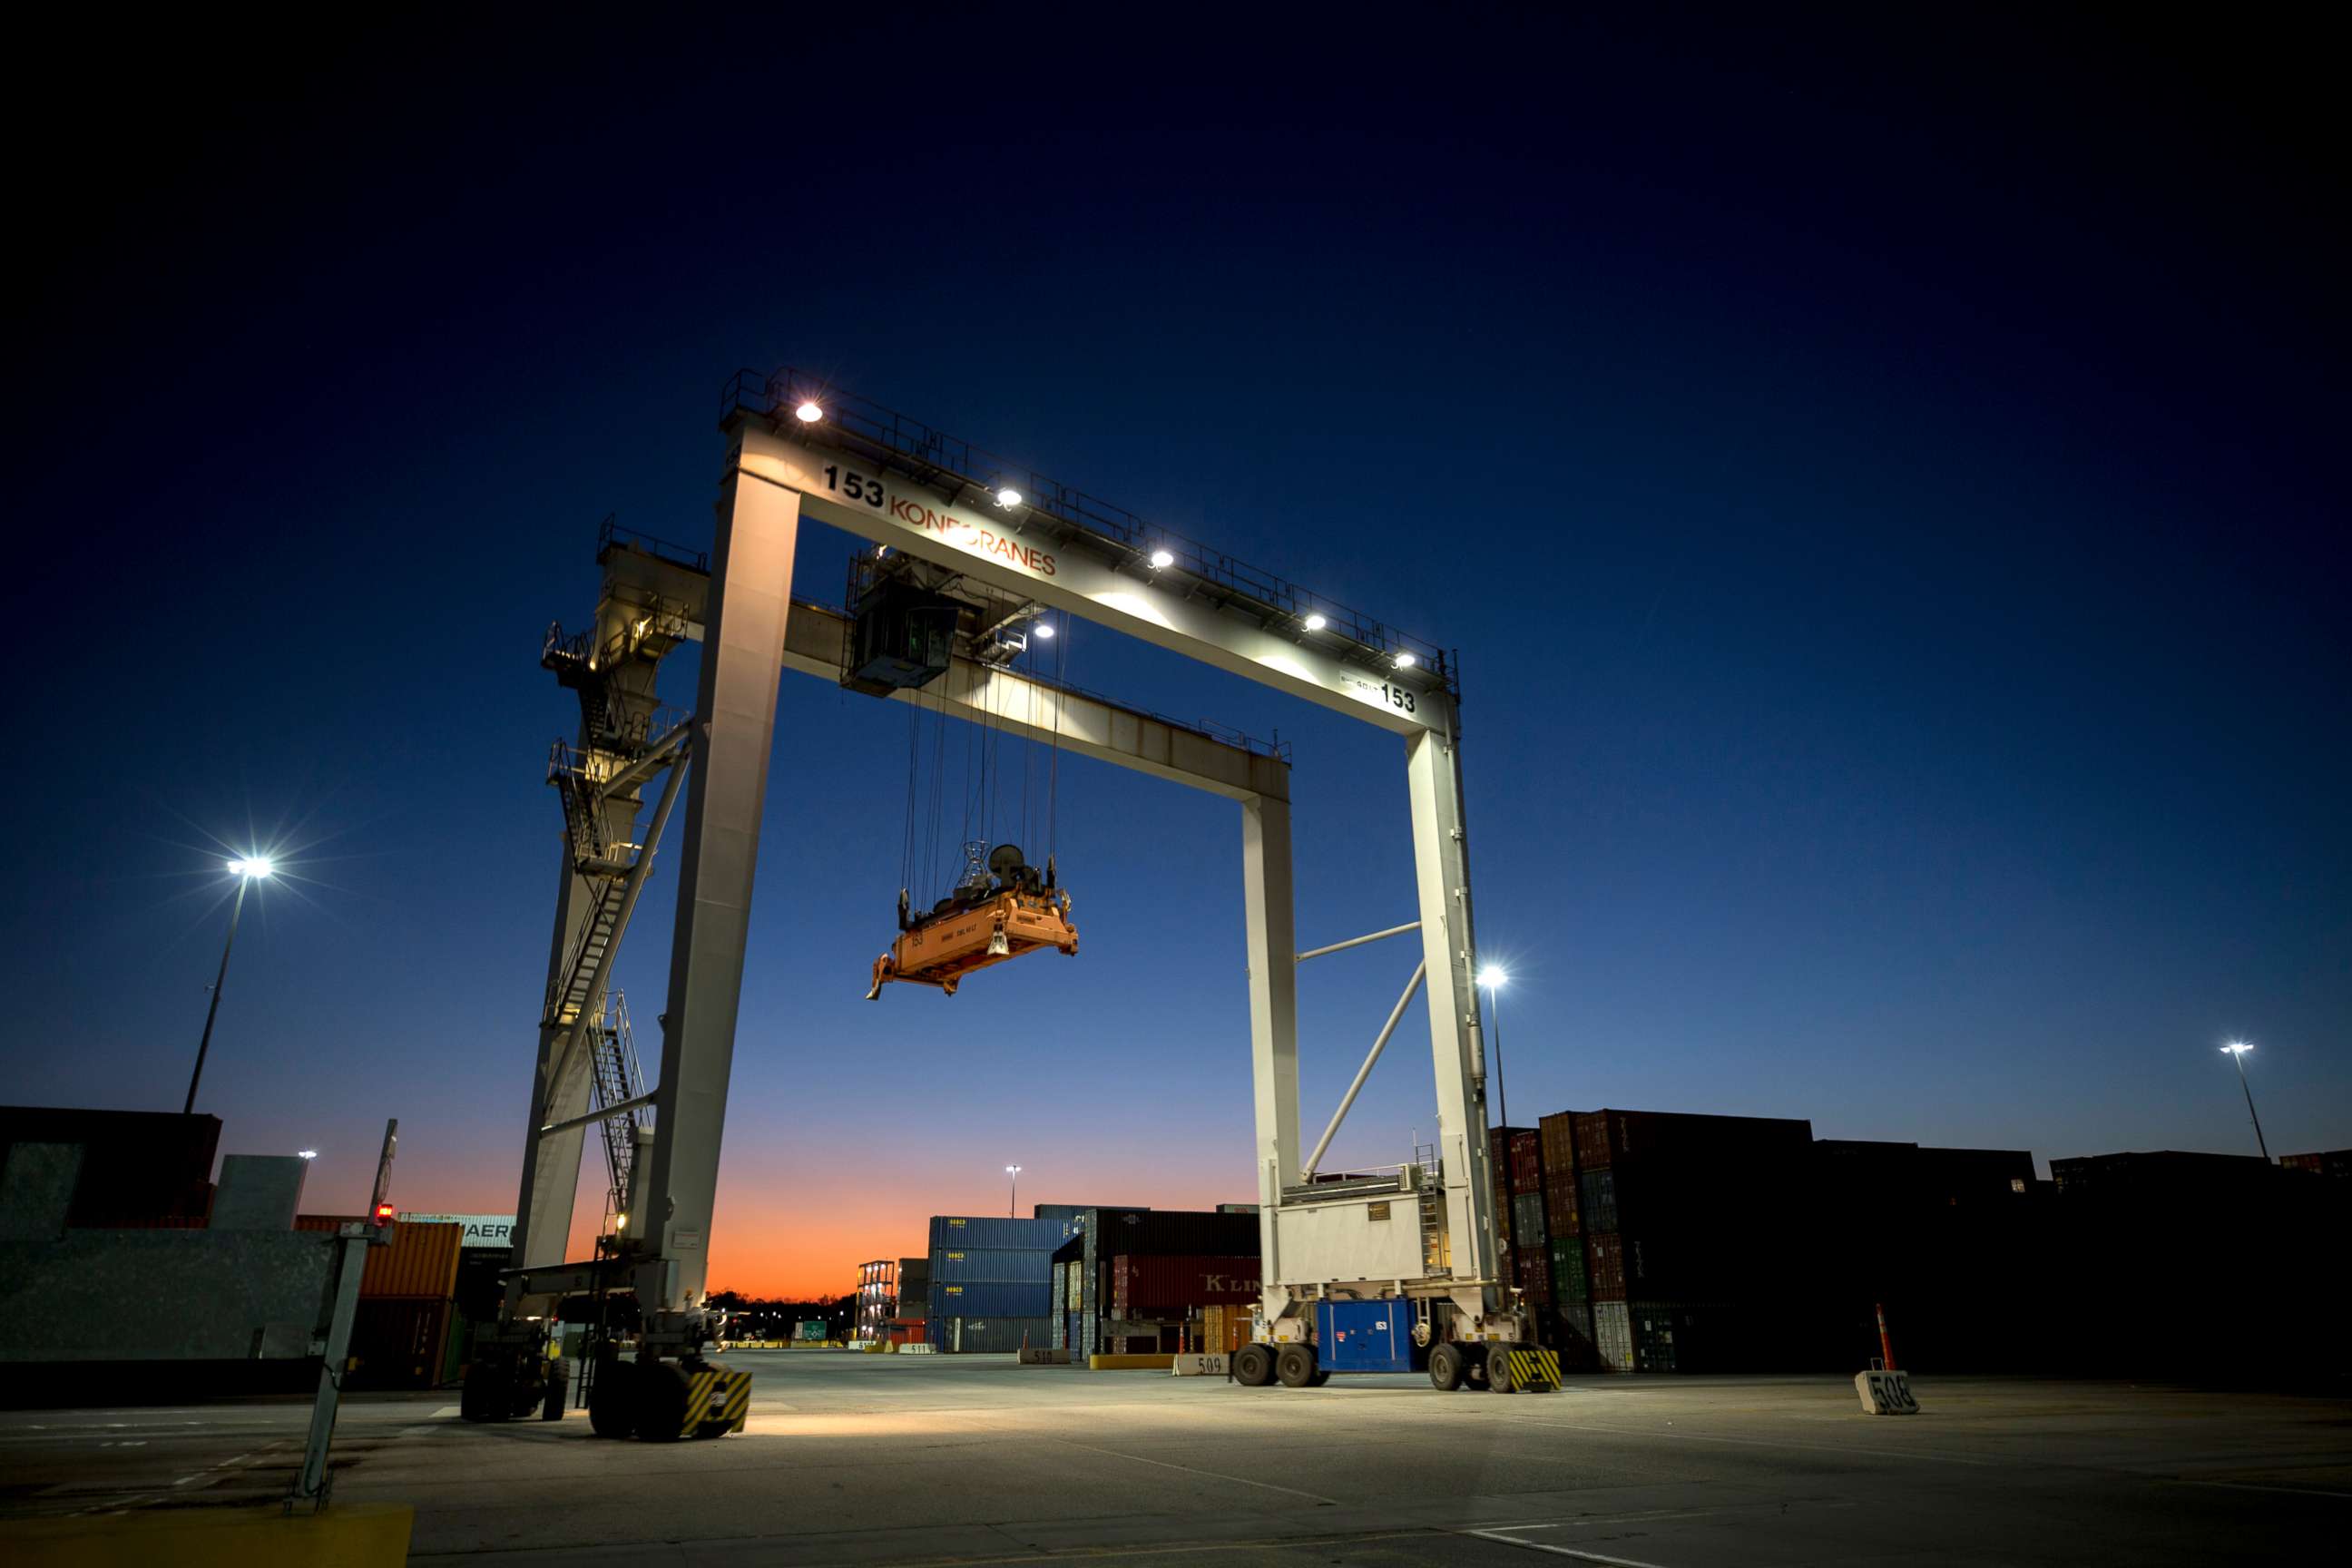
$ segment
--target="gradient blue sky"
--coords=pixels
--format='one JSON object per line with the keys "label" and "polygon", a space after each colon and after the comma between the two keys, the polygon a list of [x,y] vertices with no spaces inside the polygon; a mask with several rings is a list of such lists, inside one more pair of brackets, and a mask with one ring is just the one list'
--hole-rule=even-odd
{"label": "gradient blue sky", "polygon": [[[235,1152],[321,1147],[314,1204],[358,1204],[383,1116],[402,1117],[404,1205],[498,1213],[511,1207],[557,848],[543,753],[576,713],[535,660],[543,626],[593,608],[597,519],[706,543],[726,376],[791,361],[1461,651],[1479,931],[1516,976],[1503,1006],[1514,1116],[1594,1104],[1811,1117],[1819,1134],[2084,1152],[2252,1146],[2221,1041],[2244,1035],[2273,1151],[2352,1143],[2352,880],[2347,691],[2342,181],[2299,47],[1982,19],[1765,35],[1700,16],[1285,37],[1260,25],[1129,40],[1076,15],[1035,37],[966,24],[665,32],[593,16],[469,35],[402,28],[278,44],[170,28],[102,55],[58,38],[55,96],[16,104],[41,286],[17,298],[12,511],[32,591],[19,602],[26,817],[4,936],[15,1020],[0,1087],[8,1101],[176,1108],[219,949],[222,845],[283,844],[299,873],[248,911],[204,1096]],[[858,1258],[917,1250],[924,1215],[996,1208],[1008,1160],[1034,1198],[1189,1205],[1251,1195],[1235,807],[1066,760],[1056,848],[1086,947],[991,971],[959,994],[857,999],[891,921],[904,805],[904,711],[794,677],[785,687],[728,1141],[714,1286],[844,1289]],[[1069,676],[1154,709],[1281,734],[1296,747],[1301,939],[1328,940],[1406,918],[1412,899],[1399,745],[1336,716],[1081,628]],[[1308,1116],[1334,1102],[1411,963],[1380,947],[1310,967],[1302,997]],[[1343,1160],[1399,1160],[1431,1103],[1419,1032],[1381,1068],[1337,1147]],[[657,1011],[673,879],[658,879],[620,977],[644,1018]],[[800,588],[838,597],[840,546],[811,541]]]}

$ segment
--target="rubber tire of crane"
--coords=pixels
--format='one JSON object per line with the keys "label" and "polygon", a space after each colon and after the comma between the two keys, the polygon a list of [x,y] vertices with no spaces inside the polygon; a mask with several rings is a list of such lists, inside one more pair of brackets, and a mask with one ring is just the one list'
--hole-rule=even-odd
{"label": "rubber tire of crane", "polygon": [[635,1427],[637,1370],[635,1363],[613,1358],[597,1365],[588,1402],[591,1428],[597,1437],[625,1438],[632,1435]]}
{"label": "rubber tire of crane", "polygon": [[1317,1359],[1312,1347],[1303,1343],[1294,1342],[1283,1346],[1276,1357],[1275,1370],[1276,1378],[1287,1388],[1299,1388],[1311,1385],[1317,1371]]}
{"label": "rubber tire of crane", "polygon": [[1517,1392],[1515,1386],[1509,1356],[1509,1346],[1498,1344],[1489,1350],[1486,1359],[1487,1384],[1490,1391],[1500,1394],[1510,1394]]}
{"label": "rubber tire of crane", "polygon": [[1462,1387],[1466,1376],[1465,1358],[1460,1349],[1453,1343],[1444,1342],[1431,1350],[1428,1363],[1428,1373],[1433,1386],[1441,1392],[1454,1392]]}
{"label": "rubber tire of crane", "polygon": [[476,1360],[468,1369],[461,1389],[460,1413],[463,1419],[475,1424],[508,1420],[508,1405],[512,1394],[509,1365],[502,1358],[492,1356]]}
{"label": "rubber tire of crane", "polygon": [[1234,1354],[1231,1365],[1233,1377],[1236,1383],[1247,1387],[1264,1387],[1273,1383],[1276,1373],[1276,1359],[1272,1351],[1265,1344],[1252,1343],[1242,1347]]}
{"label": "rubber tire of crane", "polygon": [[635,1431],[640,1440],[657,1442],[677,1441],[688,1436],[685,1427],[690,1384],[685,1369],[675,1363],[640,1362],[637,1365],[635,1412]]}

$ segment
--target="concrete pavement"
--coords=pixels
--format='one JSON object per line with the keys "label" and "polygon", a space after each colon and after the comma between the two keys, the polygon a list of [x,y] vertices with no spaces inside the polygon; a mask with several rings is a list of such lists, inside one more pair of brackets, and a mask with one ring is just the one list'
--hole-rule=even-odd
{"label": "concrete pavement", "polygon": [[[455,1419],[455,1399],[353,1399],[337,1445],[338,1498],[415,1504],[414,1563],[481,1557],[504,1564],[970,1562],[1113,1553],[1123,1563],[1527,1563],[1535,1555],[1681,1568],[1739,1564],[1936,1563],[2206,1564],[2336,1552],[2352,1521],[2352,1407],[2341,1402],[2081,1384],[1926,1379],[1919,1417],[1866,1417],[1847,1384],[1830,1379],[1591,1378],[1557,1395],[1439,1394],[1419,1377],[1338,1378],[1323,1390],[1244,1390],[1219,1381],[1013,1366],[1010,1359],[772,1352],[732,1354],[757,1380],[748,1431],[713,1441],[656,1446],[593,1440],[583,1418],[473,1427]],[[303,1410],[296,1405],[241,1405],[187,1411],[15,1413],[0,1417],[0,1505],[9,1511],[207,1506],[275,1496],[299,1454]]]}

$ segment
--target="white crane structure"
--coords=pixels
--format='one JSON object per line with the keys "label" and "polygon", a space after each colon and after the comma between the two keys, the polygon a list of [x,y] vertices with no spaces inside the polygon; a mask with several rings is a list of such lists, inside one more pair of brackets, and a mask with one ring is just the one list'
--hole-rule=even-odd
{"label": "white crane structure", "polygon": [[[1325,1299],[1402,1299],[1454,1380],[1508,1384],[1507,1357],[1488,1351],[1533,1344],[1533,1328],[1499,1268],[1453,660],[1444,651],[833,386],[791,370],[739,374],[723,400],[725,450],[714,546],[707,559],[607,530],[599,552],[606,581],[594,633],[572,639],[551,632],[543,661],[582,693],[583,742],[551,769],[566,804],[567,834],[502,1337],[512,1355],[482,1360],[484,1418],[562,1406],[547,1384],[541,1326],[562,1294],[628,1284],[639,1308],[634,1363],[605,1359],[590,1402],[598,1432],[667,1438],[739,1429],[747,1378],[707,1360],[706,1268],[766,782],[784,669],[845,680],[860,630],[840,613],[793,598],[793,563],[803,518],[860,535],[978,605],[991,635],[1049,613],[1084,618],[1387,730],[1402,741],[1417,894],[1412,921],[1302,952],[1295,942],[1288,760],[1266,748],[1182,726],[1017,671],[964,636],[922,684],[887,693],[1234,800],[1239,809],[1264,1290],[1256,1342],[1234,1360],[1239,1382],[1316,1379],[1313,1303]],[[1308,957],[1417,931],[1422,962],[1312,1153],[1300,1135],[1296,968]],[[677,868],[677,912],[655,1087],[613,1103],[593,1067],[605,978],[657,849]],[[1424,989],[1439,1124],[1436,1157],[1334,1180],[1314,1169],[1417,989]],[[583,1137],[588,1125],[626,1115],[637,1145],[608,1263],[563,1261]],[[693,717],[664,714],[652,698],[658,658],[683,639],[704,643]],[[658,778],[661,792],[641,836],[644,791]],[[680,795],[684,815],[673,846],[660,844]]]}

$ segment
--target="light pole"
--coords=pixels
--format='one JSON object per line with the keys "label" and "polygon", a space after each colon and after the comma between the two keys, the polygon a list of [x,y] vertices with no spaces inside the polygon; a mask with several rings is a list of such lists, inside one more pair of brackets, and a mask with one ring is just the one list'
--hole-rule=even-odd
{"label": "light pole", "polygon": [[2234,1042],[2222,1047],[2223,1052],[2231,1056],[2236,1064],[2257,1138],[2263,1159],[2268,1160],[2266,1142],[2263,1138],[2243,1066],[2243,1055],[2254,1048],[2250,1043]]}
{"label": "light pole", "polygon": [[253,881],[271,876],[274,867],[266,857],[248,857],[227,861],[227,870],[239,879],[221,959],[183,1113],[192,1115],[214,1026],[244,899]]}
{"label": "light pole", "polygon": [[1017,1217],[1017,1177],[1023,1167],[1017,1164],[1009,1164],[1004,1168],[1011,1179],[1011,1192],[1009,1199],[1008,1217]]}
{"label": "light pole", "polygon": [[1479,970],[1477,984],[1486,991],[1494,1022],[1495,1070],[1500,1125],[1508,1125],[1499,1011],[1499,991],[1507,982],[1507,973],[1499,965],[1488,964]]}

